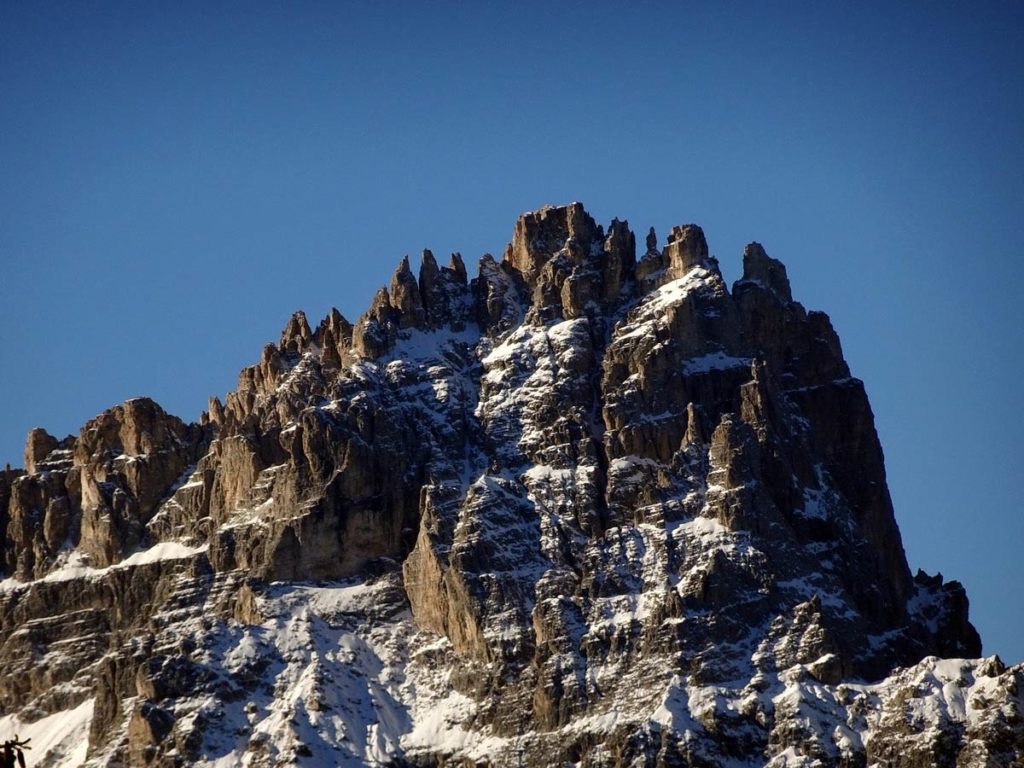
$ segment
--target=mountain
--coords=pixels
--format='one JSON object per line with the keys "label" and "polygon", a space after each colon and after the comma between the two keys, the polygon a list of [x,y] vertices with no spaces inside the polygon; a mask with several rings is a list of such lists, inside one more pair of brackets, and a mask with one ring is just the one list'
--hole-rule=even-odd
{"label": "mountain", "polygon": [[114,406],[62,441],[37,428],[28,435],[24,468],[0,475],[0,564],[0,738],[33,736],[36,765],[88,765],[703,766],[1000,766],[1024,759],[1024,667],[983,658],[961,585],[908,569],[886,483],[883,457],[863,383],[851,375],[828,317],[794,302],[784,266],[754,242],[743,251],[743,278],[728,288],[698,226],[675,226],[661,249],[652,229],[640,254],[626,221],[599,227],[579,203],[522,215],[501,261],[485,255],[472,281],[458,253],[443,267],[426,251],[416,276],[407,258],[354,326],[334,310],[314,329],[299,312],[223,402],[213,398],[198,424],[186,424],[146,398]]}

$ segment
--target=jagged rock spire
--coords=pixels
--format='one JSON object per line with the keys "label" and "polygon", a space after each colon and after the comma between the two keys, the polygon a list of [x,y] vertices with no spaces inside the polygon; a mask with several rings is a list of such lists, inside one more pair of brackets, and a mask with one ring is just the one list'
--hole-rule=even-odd
{"label": "jagged rock spire", "polygon": [[332,308],[314,331],[313,337],[316,344],[323,346],[324,335],[329,332],[338,344],[348,345],[351,341],[352,325],[337,308]]}
{"label": "jagged rock spire", "polygon": [[306,318],[305,313],[300,310],[294,313],[289,320],[282,333],[278,347],[283,354],[301,354],[308,349],[313,340],[313,333]]}
{"label": "jagged rock spire", "polygon": [[59,442],[56,437],[51,436],[44,428],[34,428],[28,434],[24,451],[25,470],[30,474],[36,472],[36,468],[53,450],[57,449]]}
{"label": "jagged rock spire", "polygon": [[353,350],[359,357],[371,359],[381,356],[389,349],[394,340],[397,327],[397,318],[387,288],[382,287],[376,293],[369,309],[356,323],[353,330],[352,344]]}
{"label": "jagged rock spire", "polygon": [[419,292],[421,297],[426,323],[432,327],[439,327],[445,322],[448,309],[448,292],[445,278],[433,254],[429,249],[425,249],[423,253],[419,276]]}
{"label": "jagged rock spire", "polygon": [[771,290],[784,302],[792,302],[791,290],[785,266],[782,262],[768,256],[761,244],[753,241],[743,249],[743,274],[742,281],[749,281],[758,283]]}
{"label": "jagged rock spire", "polygon": [[393,276],[390,285],[390,298],[392,307],[396,310],[399,328],[420,328],[424,327],[425,313],[418,283],[412,272],[409,262],[408,256],[404,256]]}
{"label": "jagged rock spire", "polygon": [[219,397],[214,396],[209,398],[208,403],[207,415],[210,422],[219,425],[223,424],[225,417],[224,407]]}
{"label": "jagged rock spire", "polygon": [[708,257],[708,246],[702,229],[696,223],[672,227],[663,256],[670,274],[670,279],[676,279],[682,277],[694,267],[706,264]]}
{"label": "jagged rock spire", "polygon": [[625,282],[633,278],[636,261],[636,237],[630,229],[627,221],[620,221],[616,218],[610,224],[608,234],[604,242],[604,251],[606,257],[601,265],[604,285],[603,298],[605,302],[613,302],[618,299]]}
{"label": "jagged rock spire", "polygon": [[467,272],[460,252],[453,252],[450,257],[449,267],[456,282],[464,286],[467,284]]}

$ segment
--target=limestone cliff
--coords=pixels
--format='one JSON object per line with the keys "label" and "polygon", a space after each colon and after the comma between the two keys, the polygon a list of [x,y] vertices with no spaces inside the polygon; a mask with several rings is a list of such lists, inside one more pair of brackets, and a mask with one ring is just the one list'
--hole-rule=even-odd
{"label": "limestone cliff", "polygon": [[223,402],[214,397],[198,424],[186,425],[146,399],[115,406],[63,441],[35,429],[27,440],[24,469],[0,473],[3,582],[0,599],[0,729],[56,729],[49,764],[252,765],[812,766],[1005,765],[1024,758],[1023,669],[984,658],[961,585],[908,569],[887,488],[882,453],[863,383],[851,375],[828,317],[794,302],[785,267],[754,242],[743,251],[743,278],[728,287],[698,225],[674,226],[662,248],[652,230],[638,260],[635,234],[620,220],[602,228],[576,203],[522,215],[501,261],[485,254],[472,281],[458,253],[444,267],[426,250],[416,275],[407,257],[355,324],[334,310],[314,328],[297,312]]}

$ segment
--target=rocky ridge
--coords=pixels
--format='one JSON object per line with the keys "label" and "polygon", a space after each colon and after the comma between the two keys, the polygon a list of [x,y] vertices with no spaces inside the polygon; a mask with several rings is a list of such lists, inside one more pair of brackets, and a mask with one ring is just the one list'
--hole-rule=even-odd
{"label": "rocky ridge", "polygon": [[697,225],[674,226],[662,248],[652,229],[641,257],[627,222],[598,226],[579,203],[523,214],[501,261],[484,255],[472,281],[458,253],[443,267],[425,250],[417,276],[406,258],[354,325],[334,310],[314,328],[297,312],[223,402],[213,398],[198,424],[187,425],[144,398],[112,408],[63,441],[33,429],[26,443],[25,469],[0,472],[0,710],[0,732],[50,733],[41,765],[315,765],[847,766],[1004,765],[1024,759],[1020,668],[983,658],[961,585],[908,569],[887,488],[882,454],[863,383],[851,375],[828,317],[794,302],[785,267],[754,242],[743,251],[743,277],[729,288]]}

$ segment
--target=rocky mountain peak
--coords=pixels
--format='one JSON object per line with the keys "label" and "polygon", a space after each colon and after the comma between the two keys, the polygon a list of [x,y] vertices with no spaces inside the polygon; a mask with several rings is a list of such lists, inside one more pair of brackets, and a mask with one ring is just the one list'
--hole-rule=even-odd
{"label": "rocky mountain peak", "polygon": [[306,351],[313,342],[313,332],[303,311],[296,311],[290,318],[282,333],[278,346],[281,354],[298,355]]}
{"label": "rocky mountain peak", "polygon": [[573,203],[566,206],[548,206],[537,211],[522,214],[516,222],[513,238],[504,255],[504,261],[521,274],[528,283],[533,284],[541,270],[551,257],[568,246],[570,251],[587,253],[593,240],[603,236],[599,228],[580,203]]}
{"label": "rocky mountain peak", "polygon": [[223,401],[214,397],[199,424],[185,424],[145,398],[114,406],[63,442],[37,429],[26,440],[25,469],[0,471],[0,713],[0,726],[48,733],[49,755],[85,754],[91,766],[300,764],[609,766],[1005,765],[1024,758],[1024,668],[983,659],[961,584],[921,573],[911,578],[886,483],[884,462],[863,382],[852,377],[828,317],[794,302],[784,266],[755,242],[744,249],[742,278],[728,289],[698,225],[673,226],[662,250],[652,228],[640,260],[629,223],[615,219],[604,230],[576,203],[522,215],[501,261],[484,254],[471,281],[458,253],[443,267],[425,250],[416,277],[407,256],[354,326],[333,308],[313,331],[300,311]]}
{"label": "rocky mountain peak", "polygon": [[395,309],[398,322],[400,328],[422,328],[426,317],[417,280],[413,274],[410,266],[408,256],[402,259],[391,280],[390,289],[391,306]]}

